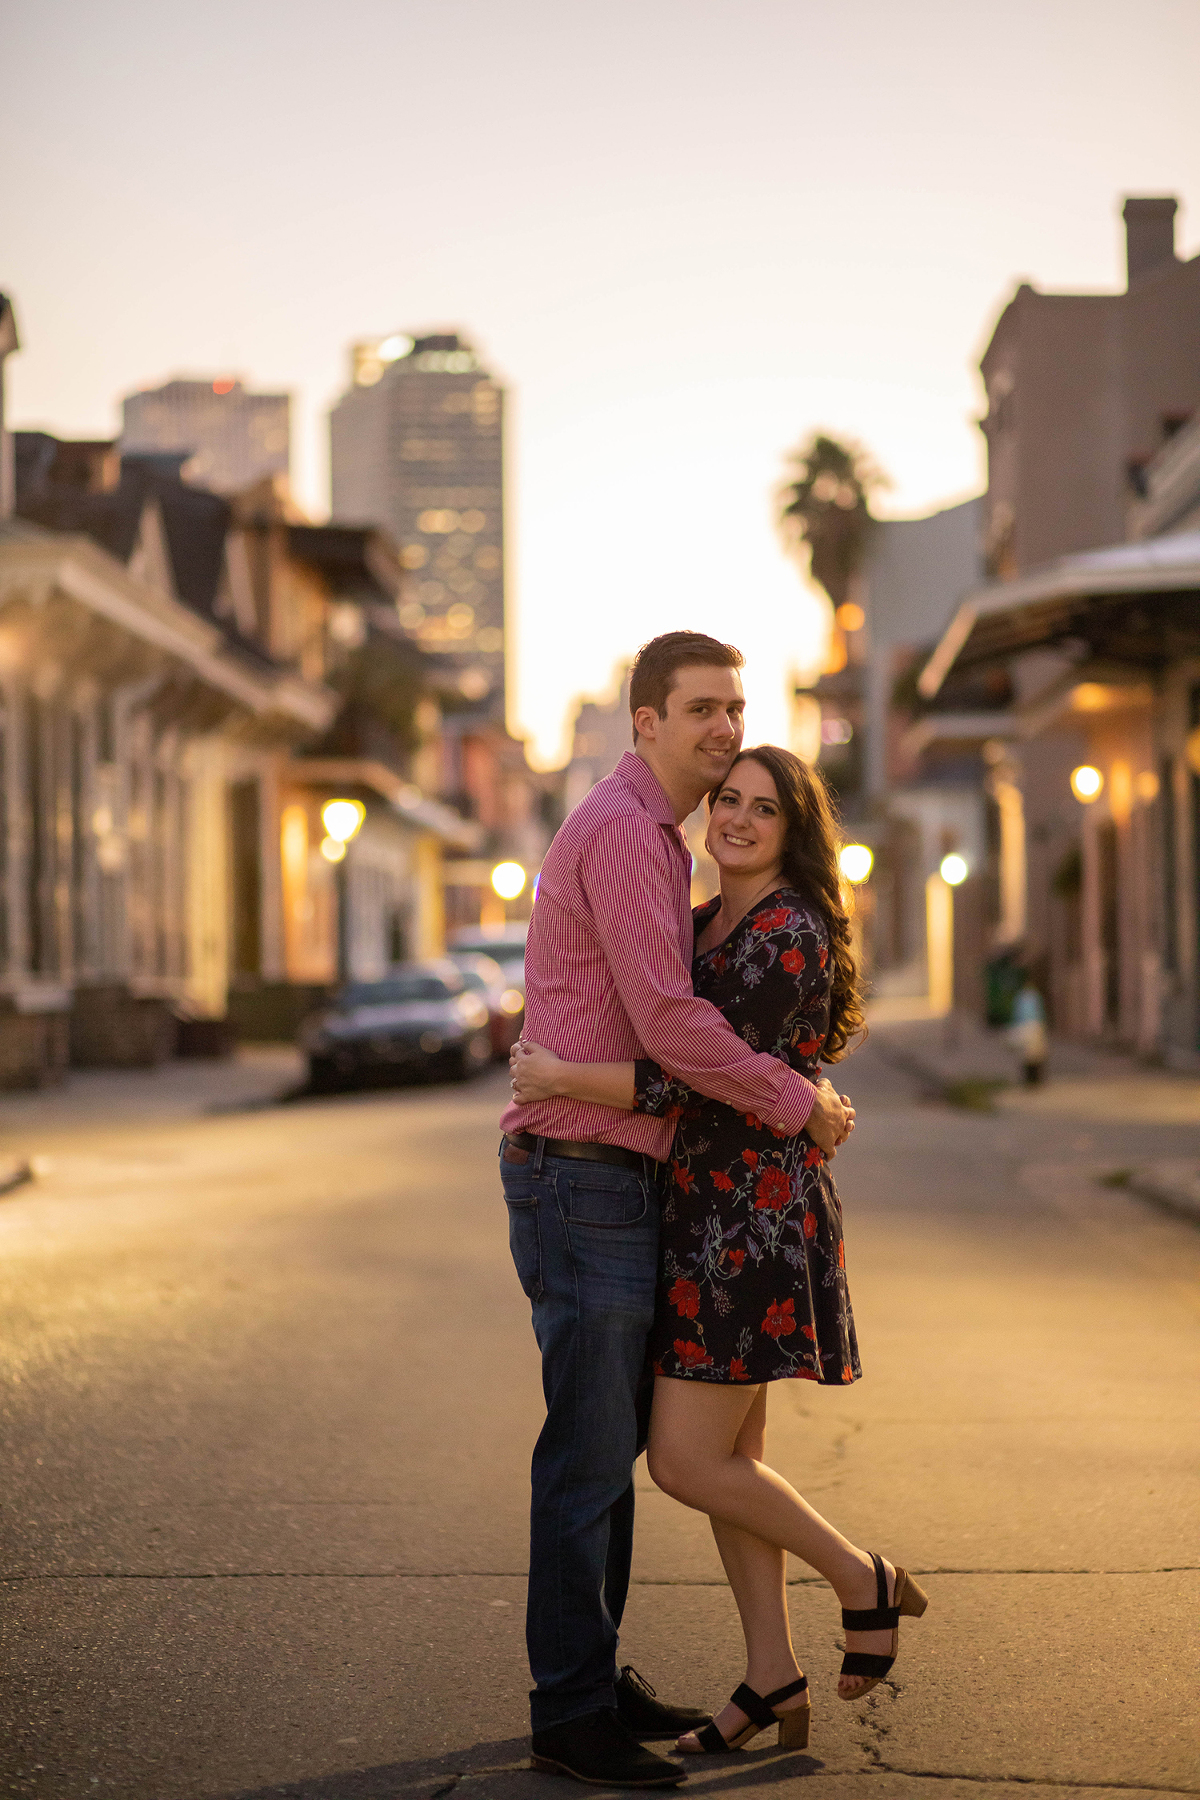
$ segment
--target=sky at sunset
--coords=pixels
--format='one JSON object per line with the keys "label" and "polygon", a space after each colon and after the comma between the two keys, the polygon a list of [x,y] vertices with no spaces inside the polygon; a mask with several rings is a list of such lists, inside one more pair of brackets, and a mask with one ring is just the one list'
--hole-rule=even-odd
{"label": "sky at sunset", "polygon": [[786,672],[812,659],[819,612],[773,537],[770,500],[787,449],[816,425],[862,440],[893,478],[884,511],[907,516],[978,491],[983,482],[976,359],[1016,281],[1083,290],[1123,286],[1122,194],[1176,193],[1180,253],[1200,249],[1200,6],[1193,0],[916,1],[839,7],[778,0],[573,0],[344,0],[340,7],[213,0],[203,7],[41,0],[8,16],[0,129],[0,288],[14,298],[25,348],[10,364],[10,423],[79,436],[115,434],[120,394],[180,374],[239,373],[251,386],[295,394],[293,469],[298,496],[318,516],[328,510],[327,411],[344,387],[350,341],[399,329],[461,328],[513,392],[509,449],[514,655],[509,715],[555,761],[574,696],[604,690],[615,664],[654,632],[687,624],[734,639],[747,651],[751,738],[782,734]]}

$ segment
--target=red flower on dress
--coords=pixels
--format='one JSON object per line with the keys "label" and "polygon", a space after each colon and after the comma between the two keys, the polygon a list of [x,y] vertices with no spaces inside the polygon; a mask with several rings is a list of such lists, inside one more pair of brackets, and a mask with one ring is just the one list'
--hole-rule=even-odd
{"label": "red flower on dress", "polygon": [[823,969],[827,966],[828,954],[826,948],[822,947],[819,952],[819,967]]}
{"label": "red flower on dress", "polygon": [[810,1341],[815,1342],[815,1329],[810,1325],[805,1325],[801,1327],[803,1336]]}
{"label": "red flower on dress", "polygon": [[721,1192],[732,1192],[734,1188],[734,1183],[727,1173],[719,1171],[710,1171],[710,1176],[716,1189]]}
{"label": "red flower on dress", "polygon": [[746,1254],[745,1249],[736,1249],[728,1252],[729,1260],[734,1267],[740,1270],[744,1263]]}
{"label": "red flower on dress", "polygon": [[730,1366],[730,1373],[731,1379],[737,1381],[747,1379],[747,1371],[744,1362],[739,1358],[732,1358]]}
{"label": "red flower on dress", "polygon": [[814,1381],[818,1379],[817,1374],[811,1370],[802,1368],[794,1371],[792,1378]]}
{"label": "red flower on dress", "polygon": [[843,1270],[845,1266],[844,1253],[844,1242],[839,1239],[838,1250],[838,1267]]}
{"label": "red flower on dress", "polygon": [[786,923],[789,917],[789,910],[785,909],[774,909],[758,916],[754,924],[754,930],[758,932],[765,932],[776,928]]}
{"label": "red flower on dress", "polygon": [[806,961],[800,950],[792,949],[782,953],[781,962],[784,969],[793,974],[797,974],[805,969]]}
{"label": "red flower on dress", "polygon": [[699,1368],[712,1365],[714,1359],[704,1351],[703,1347],[691,1341],[675,1340],[674,1347],[677,1356],[685,1369]]}
{"label": "red flower on dress", "polygon": [[803,1165],[807,1168],[811,1168],[818,1165],[824,1160],[822,1152],[819,1147],[813,1145],[806,1153]]}
{"label": "red flower on dress", "polygon": [[849,1383],[853,1381],[853,1371],[847,1364],[842,1371],[842,1382]]}
{"label": "red flower on dress", "polygon": [[700,1295],[698,1286],[695,1282],[681,1277],[676,1280],[668,1296],[668,1302],[675,1307],[680,1317],[695,1318],[698,1312]]}
{"label": "red flower on dress", "polygon": [[742,1161],[752,1170],[757,1169],[759,1157],[757,1152],[752,1150],[744,1150],[742,1153]]}
{"label": "red flower on dress", "polygon": [[756,1115],[752,1113],[748,1113],[744,1115],[746,1125],[751,1129],[760,1131],[764,1128],[763,1121]]}
{"label": "red flower on dress", "polygon": [[795,1045],[798,1054],[807,1057],[813,1056],[820,1050],[823,1040],[814,1036],[803,1042]]}
{"label": "red flower on dress", "polygon": [[760,1327],[760,1331],[778,1340],[781,1336],[790,1335],[796,1330],[794,1315],[794,1300],[789,1298],[781,1304],[774,1301],[769,1304],[765,1318]]}
{"label": "red flower on dress", "polygon": [[652,1365],[652,1372],[657,1376],[662,1376],[664,1373],[662,1366],[661,1361],[655,1360]]}
{"label": "red flower on dress", "polygon": [[674,1183],[683,1189],[686,1195],[696,1186],[696,1179],[685,1166],[677,1161],[672,1164],[672,1175]]}
{"label": "red flower on dress", "polygon": [[779,1210],[787,1203],[791,1195],[791,1182],[786,1172],[778,1168],[766,1168],[761,1174],[755,1190],[757,1197],[755,1203],[756,1210]]}
{"label": "red flower on dress", "polygon": [[807,1212],[804,1217],[803,1224],[803,1229],[805,1237],[809,1239],[813,1238],[816,1234],[817,1226],[815,1215],[811,1212]]}

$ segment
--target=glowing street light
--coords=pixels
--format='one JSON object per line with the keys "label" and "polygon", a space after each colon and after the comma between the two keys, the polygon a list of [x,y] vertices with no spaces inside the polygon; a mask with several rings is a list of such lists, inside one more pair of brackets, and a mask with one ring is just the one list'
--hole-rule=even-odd
{"label": "glowing street light", "polygon": [[336,866],[337,884],[337,955],[339,981],[344,982],[349,979],[349,887],[345,862],[348,842],[356,835],[365,818],[366,808],[360,801],[349,799],[332,799],[322,807],[322,822],[327,834],[320,847],[324,859]]}
{"label": "glowing street light", "polygon": [[326,803],[322,810],[322,822],[329,837],[344,845],[356,835],[365,817],[365,807],[357,800],[334,799]]}
{"label": "glowing street light", "polygon": [[516,861],[506,861],[500,863],[493,868],[490,879],[494,891],[502,900],[514,900],[520,895],[525,886],[527,877],[525,869]]}
{"label": "glowing street light", "polygon": [[962,856],[956,853],[950,853],[942,859],[939,871],[943,880],[952,887],[957,887],[965,880],[969,872],[968,865]]}
{"label": "glowing street light", "polygon": [[839,867],[842,875],[850,884],[858,885],[868,880],[873,864],[873,852],[864,844],[848,844],[843,846],[839,854]]}
{"label": "glowing street light", "polygon": [[1079,765],[1070,774],[1070,786],[1075,797],[1081,804],[1090,804],[1098,798],[1104,786],[1104,777],[1100,770],[1091,765]]}

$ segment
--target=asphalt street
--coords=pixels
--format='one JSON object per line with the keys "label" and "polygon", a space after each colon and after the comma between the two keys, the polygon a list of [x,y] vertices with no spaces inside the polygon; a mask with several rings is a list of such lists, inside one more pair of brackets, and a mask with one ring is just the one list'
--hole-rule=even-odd
{"label": "asphalt street", "polygon": [[[527,1308],[510,1267],[495,1159],[504,1078],[211,1112],[187,1098],[188,1071],[159,1084],[129,1075],[0,1105],[4,1149],[38,1156],[39,1179],[0,1200],[0,1315],[3,1343],[0,1792],[52,1800],[216,1800],[287,1795],[304,1800],[568,1800],[576,1785],[528,1772],[523,1613],[528,1458],[542,1408]],[[855,1706],[836,1700],[838,1613],[829,1589],[792,1566],[795,1638],[815,1693],[808,1754],[764,1750],[688,1765],[691,1792],[749,1800],[788,1784],[817,1800],[1200,1793],[1200,1710],[1194,1701],[1200,1588],[1200,1230],[1097,1178],[1148,1157],[1196,1154],[1200,1083],[1174,1083],[1169,1106],[1076,1082],[980,1115],[925,1102],[875,1043],[844,1068],[861,1126],[836,1166],[865,1378],[850,1391],[780,1383],[771,1393],[771,1459],[851,1536],[917,1571],[932,1600],[924,1621],[905,1621],[893,1678]],[[623,1652],[666,1697],[718,1706],[742,1676],[736,1615],[704,1522],[667,1499],[640,1473],[638,1549]]]}

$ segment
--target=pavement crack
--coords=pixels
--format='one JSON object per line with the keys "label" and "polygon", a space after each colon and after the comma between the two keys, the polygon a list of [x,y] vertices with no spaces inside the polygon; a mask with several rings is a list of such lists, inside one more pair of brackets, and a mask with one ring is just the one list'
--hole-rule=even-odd
{"label": "pavement crack", "polygon": [[1133,1794],[1199,1795],[1200,1789],[1192,1787],[1184,1788],[1177,1785],[1153,1784],[1082,1778],[1059,1778],[1043,1775],[994,1774],[958,1771],[904,1768],[878,1759],[873,1760],[868,1772],[889,1774],[917,1780],[955,1781],[997,1786],[1011,1785],[1041,1787],[1073,1791],[1109,1791]]}

